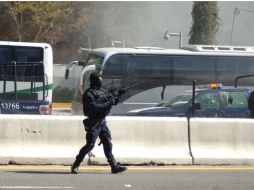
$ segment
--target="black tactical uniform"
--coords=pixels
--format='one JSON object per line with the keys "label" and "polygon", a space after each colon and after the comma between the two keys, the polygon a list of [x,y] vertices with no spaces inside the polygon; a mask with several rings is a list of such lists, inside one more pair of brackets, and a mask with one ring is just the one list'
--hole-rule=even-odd
{"label": "black tactical uniform", "polygon": [[248,107],[250,111],[250,114],[251,118],[254,118],[254,91],[252,91],[249,97],[248,102]]}
{"label": "black tactical uniform", "polygon": [[105,155],[111,167],[112,173],[116,173],[121,172],[126,170],[128,168],[117,165],[112,152],[112,147],[110,130],[108,128],[106,124],[105,117],[110,112],[111,106],[115,104],[116,99],[111,98],[111,99],[106,98],[108,97],[108,93],[101,88],[101,77],[96,73],[92,73],[90,77],[91,87],[87,89],[83,96],[83,109],[84,113],[88,118],[83,121],[85,126],[86,134],[86,145],[80,149],[79,153],[76,157],[76,159],[71,168],[71,173],[77,174],[78,167],[83,160],[87,153],[88,153],[94,148],[96,140],[99,137],[103,146]]}

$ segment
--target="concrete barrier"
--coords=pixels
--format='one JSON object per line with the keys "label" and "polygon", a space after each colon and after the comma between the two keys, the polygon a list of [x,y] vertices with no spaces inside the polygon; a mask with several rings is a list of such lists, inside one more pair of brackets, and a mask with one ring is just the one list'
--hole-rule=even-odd
{"label": "concrete barrier", "polygon": [[4,164],[8,163],[27,164],[68,164],[73,161],[74,156],[76,155],[79,149],[84,143],[84,132],[82,122],[83,117],[73,116],[74,117],[54,116],[24,115],[0,115],[0,163]]}
{"label": "concrete barrier", "polygon": [[222,119],[194,118],[190,120],[191,132],[191,146],[192,152],[194,159],[194,164],[230,164],[253,165],[254,163],[254,120],[252,119]]}
{"label": "concrete barrier", "polygon": [[[107,122],[112,134],[113,142],[113,152],[115,156],[120,163],[145,164],[143,163],[172,164],[191,164],[192,160],[189,153],[188,142],[187,118],[178,118],[134,117],[113,117],[107,117]],[[97,158],[91,158],[91,161],[98,161],[104,154],[96,148],[93,152]]]}
{"label": "concrete barrier", "polygon": [[[81,147],[85,144],[85,133],[83,127],[82,121],[84,117],[78,116],[53,116],[7,115],[0,115],[0,164],[16,163],[21,164],[72,164],[76,155]],[[118,117],[108,117],[107,121],[112,133],[114,147],[113,152],[119,162],[129,164],[155,163],[172,164],[191,164],[191,159],[188,148],[187,123],[186,118],[152,118]],[[88,159],[91,163],[106,163],[103,152],[103,148],[96,146],[92,153],[97,157]]]}

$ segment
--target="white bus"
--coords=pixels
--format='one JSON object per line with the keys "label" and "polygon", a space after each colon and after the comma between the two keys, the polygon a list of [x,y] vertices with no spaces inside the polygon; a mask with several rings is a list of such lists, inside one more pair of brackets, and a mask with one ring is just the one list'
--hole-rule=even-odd
{"label": "white bus", "polygon": [[[119,114],[124,113],[130,110],[135,109],[153,106],[159,102],[169,99],[192,85],[192,81],[195,80],[199,83],[221,82],[225,86],[234,86],[235,77],[242,75],[254,74],[254,47],[213,46],[197,45],[190,45],[181,49],[168,49],[148,47],[130,48],[103,48],[91,50],[89,53],[80,75],[80,80],[73,99],[72,106],[72,114],[77,115],[82,114],[82,94],[89,86],[89,77],[90,73],[96,70],[102,74],[104,88],[108,89],[113,88],[131,87],[127,94],[122,98],[122,102],[112,109],[111,114]],[[254,86],[254,83],[251,78],[247,78],[240,81],[239,85],[246,86]],[[68,64],[67,71],[71,68]]]}
{"label": "white bus", "polygon": [[14,42],[0,41],[0,110],[2,114],[51,114],[53,74],[53,55],[51,46],[49,44],[43,43]]}

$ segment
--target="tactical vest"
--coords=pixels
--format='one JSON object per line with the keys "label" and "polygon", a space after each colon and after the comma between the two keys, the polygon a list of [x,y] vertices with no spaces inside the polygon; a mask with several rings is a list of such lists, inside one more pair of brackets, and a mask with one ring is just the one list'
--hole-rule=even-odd
{"label": "tactical vest", "polygon": [[[87,95],[85,94],[89,92],[93,95],[93,96],[98,102],[105,103],[107,95],[107,92],[105,90],[101,89],[96,89],[90,88],[86,90],[83,96]],[[83,111],[85,116],[89,116],[89,111],[87,105],[86,107],[86,102],[84,101],[84,97],[83,99]]]}

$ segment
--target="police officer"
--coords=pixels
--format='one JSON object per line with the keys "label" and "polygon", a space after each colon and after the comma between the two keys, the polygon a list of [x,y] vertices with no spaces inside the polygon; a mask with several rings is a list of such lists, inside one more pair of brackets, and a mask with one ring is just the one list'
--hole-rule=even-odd
{"label": "police officer", "polygon": [[249,96],[248,103],[248,107],[250,111],[250,114],[251,118],[254,118],[254,92],[253,90]]}
{"label": "police officer", "polygon": [[90,75],[90,88],[86,90],[83,96],[83,109],[84,113],[88,118],[83,121],[85,126],[86,134],[86,145],[81,148],[78,155],[77,154],[76,159],[71,168],[71,172],[74,174],[78,174],[78,168],[80,164],[83,160],[86,155],[94,148],[96,140],[99,137],[103,146],[104,152],[108,162],[110,164],[112,173],[124,172],[127,168],[116,164],[115,158],[112,153],[112,146],[110,130],[108,128],[106,124],[105,117],[110,112],[111,106],[116,104],[117,100],[113,98],[107,99],[108,96],[106,91],[101,88],[102,83],[102,79],[98,73],[95,72]]}

